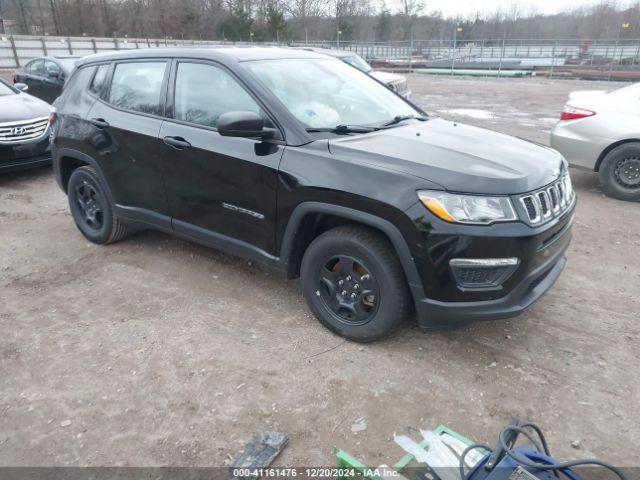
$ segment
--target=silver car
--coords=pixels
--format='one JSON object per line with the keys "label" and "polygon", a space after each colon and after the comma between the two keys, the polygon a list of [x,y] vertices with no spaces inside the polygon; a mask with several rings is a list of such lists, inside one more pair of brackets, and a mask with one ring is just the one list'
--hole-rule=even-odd
{"label": "silver car", "polygon": [[337,58],[350,65],[366,73],[375,78],[379,81],[385,84],[392,90],[406,98],[409,99],[412,93],[408,85],[407,79],[405,76],[390,72],[375,70],[361,57],[354,52],[348,51],[314,47],[300,47],[303,49],[331,56]]}
{"label": "silver car", "polygon": [[572,166],[583,167],[599,173],[600,182],[605,193],[613,197],[626,200],[640,200],[640,83],[611,91],[577,91],[570,94],[559,121],[551,132],[551,146],[562,153]]}

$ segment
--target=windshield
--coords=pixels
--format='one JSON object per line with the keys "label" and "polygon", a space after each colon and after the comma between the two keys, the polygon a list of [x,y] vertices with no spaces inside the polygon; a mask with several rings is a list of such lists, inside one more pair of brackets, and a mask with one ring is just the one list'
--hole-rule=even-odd
{"label": "windshield", "polygon": [[349,64],[353,66],[366,73],[371,72],[372,68],[367,62],[357,55],[352,55],[354,56],[343,57],[340,59]]}
{"label": "windshield", "polygon": [[16,94],[16,91],[12,88],[0,80],[0,96],[2,96]]}
{"label": "windshield", "polygon": [[333,128],[339,125],[378,126],[404,115],[422,115],[417,110],[366,74],[336,59],[281,59],[247,62],[247,66],[288,109],[293,115],[307,127],[318,128]]}

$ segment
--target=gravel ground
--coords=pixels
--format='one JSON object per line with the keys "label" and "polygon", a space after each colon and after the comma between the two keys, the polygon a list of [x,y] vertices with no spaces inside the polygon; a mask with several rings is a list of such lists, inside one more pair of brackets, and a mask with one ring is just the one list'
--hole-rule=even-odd
{"label": "gravel ground", "polygon": [[[334,465],[331,446],[339,446],[371,465],[391,462],[403,453],[390,440],[394,432],[416,435],[412,427],[431,428],[442,422],[471,438],[491,443],[512,414],[541,423],[556,456],[569,458],[595,456],[626,466],[637,461],[640,444],[640,425],[634,418],[640,408],[639,365],[640,213],[638,205],[605,198],[590,172],[572,171],[579,202],[567,268],[553,289],[537,304],[517,319],[482,323],[454,332],[424,334],[409,320],[393,338],[366,347],[346,342],[322,328],[307,310],[298,281],[279,280],[239,259],[158,233],[143,232],[113,246],[101,247],[89,244],[74,227],[63,193],[58,189],[48,168],[0,176],[0,396],[0,465],[162,465],[219,466],[253,434],[273,428],[290,434],[290,444],[276,462],[281,465]],[[473,79],[411,76],[414,100],[432,113],[545,142],[569,90],[609,87],[613,84],[533,79]],[[364,431],[352,432],[356,420],[367,423]]]}

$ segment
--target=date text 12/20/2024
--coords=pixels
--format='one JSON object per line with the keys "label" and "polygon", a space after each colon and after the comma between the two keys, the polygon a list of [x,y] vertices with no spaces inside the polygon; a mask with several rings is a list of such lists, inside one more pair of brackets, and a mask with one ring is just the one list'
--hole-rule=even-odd
{"label": "date text 12/20/2024", "polygon": [[380,478],[395,477],[399,476],[398,472],[391,469],[377,468],[366,468],[362,471],[354,468],[334,468],[312,467],[286,467],[276,468],[233,468],[231,473],[233,478],[304,478],[314,479],[317,478],[340,478],[359,477],[364,476],[368,478],[378,477]]}

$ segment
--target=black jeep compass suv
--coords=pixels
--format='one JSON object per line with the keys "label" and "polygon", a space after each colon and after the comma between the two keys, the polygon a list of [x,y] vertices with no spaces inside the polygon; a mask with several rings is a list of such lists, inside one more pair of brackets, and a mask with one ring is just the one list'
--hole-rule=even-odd
{"label": "black jeep compass suv", "polygon": [[102,245],[122,239],[133,228],[154,228],[252,259],[290,278],[300,276],[305,296],[313,312],[326,327],[352,340],[367,342],[386,336],[414,309],[422,328],[438,328],[516,315],[543,295],[557,279],[566,262],[564,252],[569,244],[575,199],[565,160],[553,150],[509,136],[432,117],[364,73],[336,59],[302,50],[267,48],[222,48],[214,49],[160,49],[102,54],[83,58],[57,103],[57,118],[54,127],[54,167],[58,183],[68,196],[71,213],[83,236]]}

